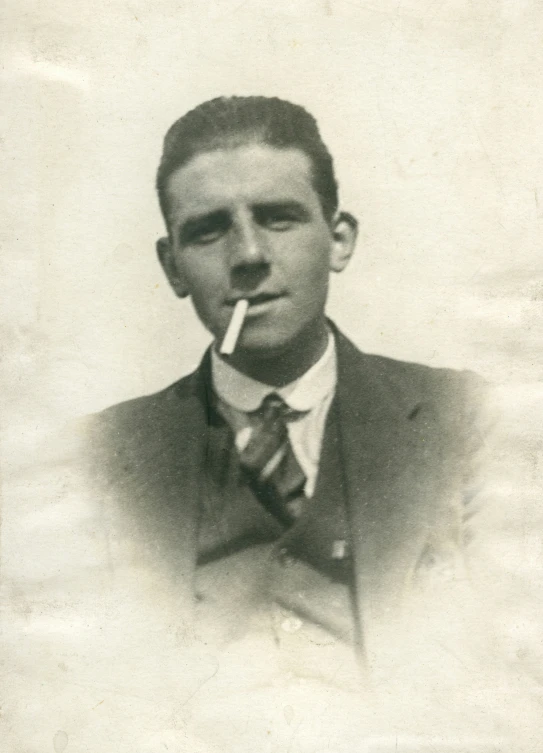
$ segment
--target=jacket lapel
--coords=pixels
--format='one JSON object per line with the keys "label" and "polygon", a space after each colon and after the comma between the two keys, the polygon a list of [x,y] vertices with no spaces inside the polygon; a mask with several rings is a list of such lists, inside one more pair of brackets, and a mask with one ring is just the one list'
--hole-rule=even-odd
{"label": "jacket lapel", "polygon": [[160,422],[160,441],[155,454],[156,468],[153,475],[160,486],[162,536],[156,538],[169,550],[161,553],[167,555],[165,559],[172,566],[171,574],[179,584],[189,585],[191,600],[194,570],[197,556],[197,541],[202,489],[202,473],[208,441],[208,429],[210,422],[210,359],[208,351],[196,372],[173,386],[163,406],[163,418]]}
{"label": "jacket lapel", "polygon": [[436,447],[425,423],[416,421],[421,400],[414,394],[406,398],[405,390],[398,390],[391,376],[387,360],[361,354],[341,334],[337,333],[338,359],[338,404],[349,518],[352,532],[357,604],[365,661],[372,665],[380,642],[381,625],[400,618],[405,587],[421,554],[430,529],[436,518],[435,499],[437,495],[432,461]]}
{"label": "jacket lapel", "polygon": [[[209,383],[209,358],[206,354],[198,371],[155,396],[137,401],[123,412],[117,411],[101,419],[100,432],[106,431],[106,439],[97,443],[105,446],[107,456],[102,459],[101,477],[112,479],[111,499],[116,501],[105,507],[113,514],[118,513],[117,525],[110,525],[116,539],[111,542],[111,549],[121,562],[131,561],[151,572],[162,573],[183,604],[183,614],[188,614],[193,598],[193,581],[196,558],[202,472],[207,443],[209,402],[207,391]],[[115,452],[110,449],[114,443]]]}

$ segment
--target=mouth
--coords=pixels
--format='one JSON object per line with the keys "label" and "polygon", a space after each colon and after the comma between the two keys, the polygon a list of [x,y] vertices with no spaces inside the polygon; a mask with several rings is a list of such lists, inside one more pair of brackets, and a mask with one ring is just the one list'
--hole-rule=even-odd
{"label": "mouth", "polygon": [[249,312],[253,309],[264,307],[284,297],[285,293],[269,293],[264,292],[256,294],[251,294],[244,296],[239,296],[235,298],[227,299],[226,303],[230,306],[234,306],[238,300],[244,299],[249,302]]}

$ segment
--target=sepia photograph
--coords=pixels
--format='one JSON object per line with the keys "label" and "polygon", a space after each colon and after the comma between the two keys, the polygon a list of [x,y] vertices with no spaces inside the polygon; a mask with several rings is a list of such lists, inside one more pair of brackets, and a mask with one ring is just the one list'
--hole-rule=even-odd
{"label": "sepia photograph", "polygon": [[543,147],[538,134],[543,117],[543,9],[536,0],[312,0],[271,4],[258,0],[171,0],[97,3],[26,0],[4,6],[2,172],[5,180],[1,310],[2,378],[0,459],[2,687],[0,748],[12,753],[543,753],[543,253]]}

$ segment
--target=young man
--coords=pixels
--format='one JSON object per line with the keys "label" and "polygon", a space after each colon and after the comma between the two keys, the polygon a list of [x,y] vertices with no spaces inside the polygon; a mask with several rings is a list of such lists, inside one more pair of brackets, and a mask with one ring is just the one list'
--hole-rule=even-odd
{"label": "young man", "polygon": [[[364,670],[386,666],[383,649],[405,659],[400,621],[422,604],[422,623],[428,625],[450,605],[446,584],[465,582],[466,519],[471,515],[473,451],[480,442],[476,405],[480,383],[473,375],[362,355],[325,316],[329,274],[345,270],[355,245],[357,224],[352,215],[338,210],[338,192],[331,159],[313,118],[303,108],[275,98],[233,97],[207,101],[177,121],[167,134],[156,184],[168,234],[157,243],[160,261],[177,297],[190,297],[198,315],[215,339],[197,371],[162,392],[109,409],[95,419],[91,435],[97,471],[132,537],[138,538],[152,568],[166,568],[183,598],[182,612],[196,632],[225,645],[268,629],[276,646],[305,635],[309,646],[316,633],[337,647],[332,664],[353,668],[355,653]],[[249,305],[233,354],[221,355],[219,348],[239,299]],[[418,598],[430,582],[429,601]]]}
{"label": "young man", "polygon": [[[234,97],[205,102],[175,123],[166,136],[157,184],[168,235],[157,242],[160,261],[177,296],[190,296],[198,314],[215,339],[197,370],[159,393],[115,406],[90,419],[81,430],[85,445],[69,472],[59,470],[56,487],[45,481],[29,500],[25,531],[34,538],[29,562],[25,543],[14,544],[12,587],[24,614],[28,659],[15,652],[13,676],[21,677],[21,725],[27,724],[27,709],[47,705],[32,751],[66,736],[77,749],[102,750],[291,751],[431,750],[439,739],[447,750],[506,750],[476,740],[499,735],[533,703],[513,689],[514,674],[505,672],[492,650],[497,641],[489,591],[495,586],[478,555],[496,551],[496,538],[485,546],[485,514],[477,479],[483,433],[478,403],[482,385],[474,375],[411,364],[359,352],[324,315],[330,273],[344,271],[355,246],[356,220],[340,210],[332,162],[313,119],[303,108],[277,99]],[[221,354],[221,345],[239,300],[246,301],[247,311],[232,355]],[[366,747],[362,740],[373,733],[391,742]],[[50,501],[35,510],[35,499],[42,494]],[[85,456],[83,487],[78,459]]]}

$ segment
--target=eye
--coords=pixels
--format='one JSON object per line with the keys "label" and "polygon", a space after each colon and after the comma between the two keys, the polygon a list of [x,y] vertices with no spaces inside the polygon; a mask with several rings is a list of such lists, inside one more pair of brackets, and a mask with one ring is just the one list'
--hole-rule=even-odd
{"label": "eye", "polygon": [[216,228],[216,229],[201,230],[192,233],[190,237],[187,240],[188,243],[192,245],[206,245],[211,244],[217,241],[221,236],[223,232],[222,230]]}
{"label": "eye", "polygon": [[268,217],[266,222],[266,226],[271,229],[279,232],[287,230],[291,228],[295,223],[295,218],[288,216],[279,214]]}
{"label": "eye", "polygon": [[189,221],[182,230],[181,235],[181,243],[184,245],[211,245],[220,239],[230,226],[230,219],[222,213],[217,213],[197,220]]}

